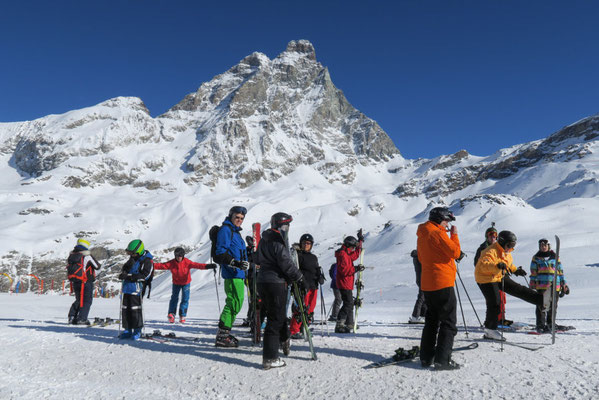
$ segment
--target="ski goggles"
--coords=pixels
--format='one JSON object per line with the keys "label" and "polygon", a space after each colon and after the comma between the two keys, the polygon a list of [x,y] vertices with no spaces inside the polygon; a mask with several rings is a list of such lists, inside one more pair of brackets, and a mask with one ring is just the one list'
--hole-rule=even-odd
{"label": "ski goggles", "polygon": [[236,206],[231,208],[230,212],[232,215],[235,214],[241,214],[245,215],[247,214],[247,210],[245,207],[241,206]]}

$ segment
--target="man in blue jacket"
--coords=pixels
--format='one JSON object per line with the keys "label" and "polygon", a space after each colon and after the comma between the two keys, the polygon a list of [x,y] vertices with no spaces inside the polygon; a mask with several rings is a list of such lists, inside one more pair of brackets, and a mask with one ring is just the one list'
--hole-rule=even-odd
{"label": "man in blue jacket", "polygon": [[226,301],[220,317],[215,344],[218,347],[238,347],[238,340],[230,332],[236,317],[242,307],[244,298],[244,280],[246,276],[245,272],[249,266],[246,251],[246,244],[240,233],[242,224],[247,212],[246,207],[234,206],[230,210],[217,234],[216,247],[214,261],[220,264],[226,297]]}

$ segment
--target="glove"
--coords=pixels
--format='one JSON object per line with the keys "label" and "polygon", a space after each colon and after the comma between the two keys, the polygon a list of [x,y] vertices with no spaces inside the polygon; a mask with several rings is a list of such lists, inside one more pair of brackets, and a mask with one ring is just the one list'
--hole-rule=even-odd
{"label": "glove", "polygon": [[563,297],[564,295],[568,295],[570,294],[570,290],[568,285],[564,285],[561,290],[560,293],[560,297]]}
{"label": "glove", "polygon": [[210,270],[215,270],[218,266],[218,264],[212,263],[208,264],[206,264],[205,269]]}
{"label": "glove", "polygon": [[356,272],[360,272],[365,270],[365,266],[361,264],[357,264],[359,265],[355,266],[355,270]]}
{"label": "glove", "polygon": [[126,279],[128,274],[126,273],[128,272],[121,272],[118,277],[119,280],[124,280]]}
{"label": "glove", "polygon": [[498,269],[505,271],[507,270],[507,265],[503,262],[501,262],[496,265]]}
{"label": "glove", "polygon": [[318,282],[320,285],[324,284],[325,280],[326,280],[324,275],[321,270],[318,280]]}
{"label": "glove", "polygon": [[520,266],[521,267],[518,267],[514,273],[515,276],[526,276],[527,274],[525,270]]}
{"label": "glove", "polygon": [[364,241],[364,237],[362,231],[362,229],[360,229],[357,234],[358,241],[362,242]]}
{"label": "glove", "polygon": [[295,282],[300,290],[302,291],[306,291],[306,286],[304,278],[303,277],[295,281]]}
{"label": "glove", "polygon": [[247,270],[249,267],[249,262],[247,261],[233,260],[230,265],[236,268],[243,270]]}
{"label": "glove", "polygon": [[455,260],[459,262],[467,255],[464,252],[461,252],[460,256]]}

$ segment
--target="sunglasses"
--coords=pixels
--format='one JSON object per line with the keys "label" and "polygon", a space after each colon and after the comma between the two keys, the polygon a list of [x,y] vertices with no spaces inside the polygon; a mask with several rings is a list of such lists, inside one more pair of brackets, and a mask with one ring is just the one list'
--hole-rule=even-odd
{"label": "sunglasses", "polygon": [[241,220],[243,221],[245,217],[246,216],[233,216],[233,219]]}

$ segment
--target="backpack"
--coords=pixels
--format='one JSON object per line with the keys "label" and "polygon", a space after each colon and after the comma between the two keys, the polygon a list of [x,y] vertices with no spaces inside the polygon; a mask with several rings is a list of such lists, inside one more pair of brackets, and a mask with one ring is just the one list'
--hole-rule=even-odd
{"label": "backpack", "polygon": [[[216,247],[217,237],[219,230],[225,225],[221,226],[215,225],[210,228],[209,233],[209,238],[211,242],[211,248],[210,255],[212,259],[216,262],[216,257],[217,259],[216,252]],[[232,229],[228,228],[230,230],[231,234],[231,240],[233,239],[233,235],[234,233]]]}
{"label": "backpack", "polygon": [[85,256],[81,254],[77,253],[73,253],[68,257],[67,264],[67,274],[69,281],[74,282],[78,280],[84,283],[88,280],[87,272],[83,263]]}

